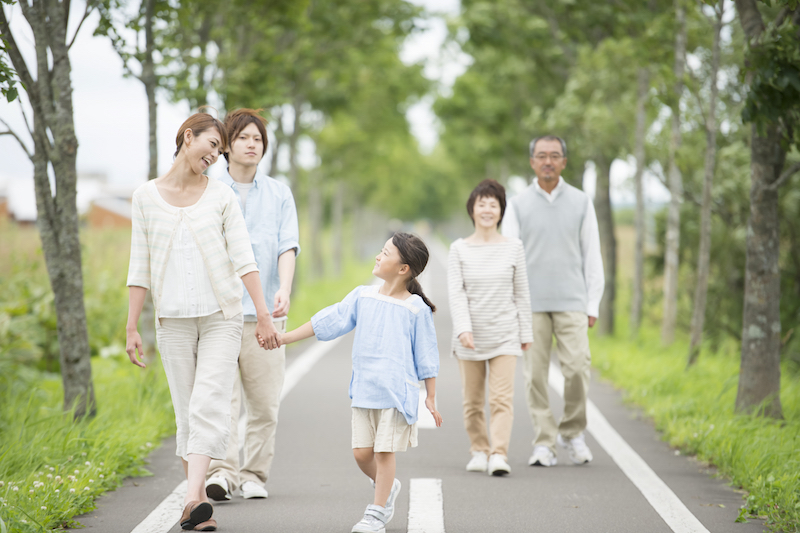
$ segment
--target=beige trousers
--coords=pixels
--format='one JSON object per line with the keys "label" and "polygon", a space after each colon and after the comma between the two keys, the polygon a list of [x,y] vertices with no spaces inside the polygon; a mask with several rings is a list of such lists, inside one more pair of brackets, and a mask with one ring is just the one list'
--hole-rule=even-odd
{"label": "beige trousers", "polygon": [[[533,312],[533,347],[525,353],[524,375],[526,384],[528,405],[534,428],[535,436],[533,444],[546,446],[555,452],[556,437],[560,433],[565,439],[573,438],[585,430],[587,424],[586,413],[586,406],[590,375],[591,356],[588,339],[588,318],[585,312]],[[557,426],[549,405],[548,384],[549,367],[553,335],[556,340],[558,358],[565,381],[563,394],[565,404],[563,417]]]}
{"label": "beige trousers", "polygon": [[[239,357],[239,371],[233,389],[231,409],[230,439],[225,459],[211,461],[207,477],[221,476],[227,479],[231,492],[247,481],[252,481],[262,485],[267,481],[274,456],[279,407],[285,372],[285,346],[268,352],[259,346],[255,337],[256,322],[245,322],[242,335],[241,350]],[[242,400],[246,410],[244,452],[244,462],[240,466],[238,423]],[[285,332],[286,320],[274,323],[280,334]]]}
{"label": "beige trousers", "polygon": [[[513,421],[514,378],[517,356],[502,355],[483,361],[459,360],[462,382],[464,424],[470,440],[472,452],[483,452],[487,454],[499,454],[507,457]],[[485,417],[485,395],[487,372],[488,371],[490,418],[490,425],[488,432]]]}
{"label": "beige trousers", "polygon": [[236,363],[241,342],[242,314],[225,320],[222,311],[204,317],[190,318],[162,318],[156,324],[157,342],[174,407],[176,423],[177,455],[185,459],[190,454],[206,455],[216,460],[225,457],[229,439],[230,411],[227,407],[230,402],[231,392],[236,374]]}

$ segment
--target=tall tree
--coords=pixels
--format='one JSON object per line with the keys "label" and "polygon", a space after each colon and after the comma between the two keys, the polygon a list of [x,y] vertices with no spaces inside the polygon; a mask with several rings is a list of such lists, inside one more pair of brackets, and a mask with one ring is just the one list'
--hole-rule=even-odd
{"label": "tall tree", "polygon": [[645,224],[645,196],[643,176],[646,166],[645,138],[647,117],[646,108],[646,102],[649,89],[649,72],[647,67],[639,67],[637,75],[636,124],[634,146],[634,156],[636,160],[636,168],[634,180],[636,204],[635,213],[635,223],[634,280],[631,304],[630,329],[633,335],[637,334],[641,321],[644,296],[644,249],[646,229]]}
{"label": "tall tree", "polygon": [[737,412],[751,412],[757,409],[768,417],[783,418],[780,394],[780,350],[781,346],[779,249],[780,222],[778,214],[778,189],[800,166],[796,164],[784,170],[788,142],[799,145],[797,127],[800,116],[800,84],[797,65],[800,58],[800,10],[796,1],[788,0],[777,2],[780,7],[778,14],[770,23],[766,23],[756,0],[736,0],[735,4],[748,44],[745,63],[748,92],[743,118],[753,122],[751,134],[751,168],[750,213],[747,230],[745,286],[740,375],[736,403]]}
{"label": "tall tree", "polygon": [[[9,25],[5,7],[0,7],[0,31],[8,44],[3,53],[7,54],[24,88],[33,111],[33,128],[26,124],[34,146],[31,152],[18,134],[13,134],[33,163],[38,227],[51,286],[54,293],[65,409],[75,408],[76,417],[94,413],[95,405],[83,293],[83,283],[76,197],[76,161],[78,146],[74,124],[69,50],[83,22],[91,12],[94,3],[87,3],[74,35],[70,38],[67,33],[70,16],[70,1],[33,0],[18,3],[32,32],[35,62],[35,75],[26,62]],[[55,190],[51,187],[49,167],[54,178]]]}
{"label": "tall tree", "polygon": [[683,196],[682,176],[678,164],[678,151],[681,145],[681,101],[684,85],[683,80],[685,67],[686,45],[686,9],[682,0],[675,0],[676,31],[675,35],[674,74],[675,79],[671,121],[671,131],[669,149],[668,181],[670,200],[668,205],[665,256],[662,329],[661,334],[663,344],[671,344],[674,340],[677,319],[680,232],[680,213]]}
{"label": "tall tree", "polygon": [[718,73],[720,65],[720,43],[724,12],[724,0],[715,6],[714,34],[712,48],[711,71],[709,78],[709,94],[708,111],[705,118],[706,142],[700,232],[700,243],[698,255],[697,280],[695,292],[691,330],[691,338],[687,366],[693,365],[698,357],[702,341],[705,318],[710,260],[711,236],[711,218],[712,186],[714,176],[716,159],[716,142],[717,132],[716,113],[718,90]]}

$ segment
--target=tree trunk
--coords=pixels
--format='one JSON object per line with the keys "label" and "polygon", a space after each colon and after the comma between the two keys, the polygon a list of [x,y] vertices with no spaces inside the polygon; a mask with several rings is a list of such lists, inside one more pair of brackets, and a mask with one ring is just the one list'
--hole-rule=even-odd
{"label": "tree trunk", "polygon": [[699,253],[697,272],[697,282],[694,299],[693,313],[691,327],[691,338],[687,366],[691,366],[696,362],[702,344],[708,284],[710,256],[711,234],[711,196],[713,179],[715,170],[716,148],[716,120],[717,80],[720,61],[720,39],[725,2],[721,2],[716,10],[717,15],[714,27],[714,31],[710,85],[709,111],[706,121],[706,133],[707,143],[705,155],[703,191],[701,215]]}
{"label": "tree trunk", "polygon": [[321,246],[322,218],[322,194],[318,168],[308,173],[309,181],[309,201],[308,210],[310,222],[310,248],[309,252],[310,260],[310,277],[313,279],[320,279],[324,274],[324,269]]}
{"label": "tree trunk", "polygon": [[[96,408],[92,383],[90,353],[83,296],[82,264],[76,198],[76,160],[78,144],[74,127],[70,63],[66,34],[68,14],[61,3],[36,1],[19,3],[25,18],[31,26],[36,54],[37,78],[31,76],[10,31],[4,11],[0,7],[0,30],[9,44],[8,53],[28,95],[34,114],[33,137],[35,149],[31,157],[34,167],[34,179],[37,208],[37,226],[40,232],[43,251],[54,298],[64,394],[64,410],[74,409],[75,417],[94,414]],[[55,195],[51,189],[48,168],[51,164],[55,183]],[[52,71],[48,65],[48,54],[52,59]]]}
{"label": "tree trunk", "polygon": [[[780,349],[781,345],[778,190],[769,186],[779,179],[785,160],[785,152],[781,146],[782,136],[778,126],[774,123],[764,127],[760,134],[757,125],[752,125],[750,212],[747,231],[745,285],[740,375],[736,403],[736,412],[752,412],[757,410],[765,415],[779,419],[783,418],[780,397]],[[764,24],[755,0],[736,0],[736,6],[742,27],[751,46],[758,46],[758,40],[764,32]],[[748,74],[746,82],[751,83],[752,74]]]}
{"label": "tree trunk", "polygon": [[677,164],[677,152],[681,144],[680,121],[680,101],[682,96],[686,46],[686,26],[685,9],[681,0],[676,0],[675,4],[677,24],[674,71],[675,85],[674,103],[672,107],[671,133],[669,151],[669,166],[668,183],[671,197],[668,207],[665,254],[664,281],[664,298],[662,326],[662,343],[671,344],[674,340],[677,318],[680,229],[680,209],[682,201],[683,188],[681,174]]}
{"label": "tree trunk", "polygon": [[338,279],[343,271],[343,214],[344,208],[345,186],[344,181],[340,180],[334,184],[335,189],[334,191],[332,215],[333,237],[332,248],[334,275]]}
{"label": "tree trunk", "polygon": [[640,326],[644,296],[644,262],[645,222],[645,200],[643,178],[644,170],[646,166],[645,145],[646,123],[646,101],[649,88],[649,73],[647,68],[641,67],[638,72],[637,106],[636,111],[636,128],[635,155],[637,166],[634,178],[636,199],[635,222],[635,255],[634,278],[630,323],[632,335],[636,335]]}
{"label": "tree trunk", "polygon": [[610,167],[612,162],[603,157],[595,158],[597,179],[594,204],[597,216],[605,278],[605,286],[599,312],[600,316],[597,323],[599,335],[614,335],[614,311],[616,284],[616,239],[614,233],[614,225],[612,208],[610,198]]}

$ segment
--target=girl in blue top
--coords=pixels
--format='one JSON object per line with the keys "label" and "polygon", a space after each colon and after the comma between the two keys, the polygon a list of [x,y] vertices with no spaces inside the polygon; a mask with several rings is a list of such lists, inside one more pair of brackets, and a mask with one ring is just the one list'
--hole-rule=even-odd
{"label": "girl in blue top", "polygon": [[352,529],[352,533],[383,533],[386,524],[394,515],[394,504],[401,487],[399,480],[395,479],[395,453],[417,445],[417,418],[419,398],[419,381],[424,380],[427,393],[426,408],[431,412],[437,426],[441,426],[442,419],[435,406],[435,381],[439,367],[439,356],[432,314],[436,308],[424,294],[417,278],[428,262],[429,252],[420,238],[407,233],[396,233],[386,243],[376,258],[373,274],[385,282],[380,286],[358,286],[344,300],[320,311],[306,324],[281,336],[281,345],[313,336],[326,341],[343,335],[356,328],[352,358],[353,368],[349,392],[352,399],[352,446],[356,463],[372,481],[375,488],[374,503],[367,506],[364,516]]}

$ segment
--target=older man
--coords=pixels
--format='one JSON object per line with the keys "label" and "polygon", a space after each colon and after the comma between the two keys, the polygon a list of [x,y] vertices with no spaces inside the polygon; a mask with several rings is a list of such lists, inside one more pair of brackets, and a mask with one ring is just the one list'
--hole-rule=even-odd
{"label": "older man", "polygon": [[[587,424],[586,407],[591,358],[587,333],[596,321],[604,287],[604,277],[597,220],[592,202],[584,192],[566,183],[561,175],[567,164],[567,148],[564,139],[549,135],[534,139],[530,144],[530,163],[536,177],[528,188],[509,201],[503,227],[503,235],[521,238],[525,248],[533,317],[533,345],[526,353],[524,371],[529,409],[535,430],[534,449],[529,461],[532,466],[554,466],[557,462],[555,451],[556,442],[567,450],[572,461],[578,465],[592,461],[592,454],[585,442],[583,433]],[[553,335],[556,340],[558,357],[565,380],[564,391],[564,415],[557,425],[549,405],[548,378]]]}

